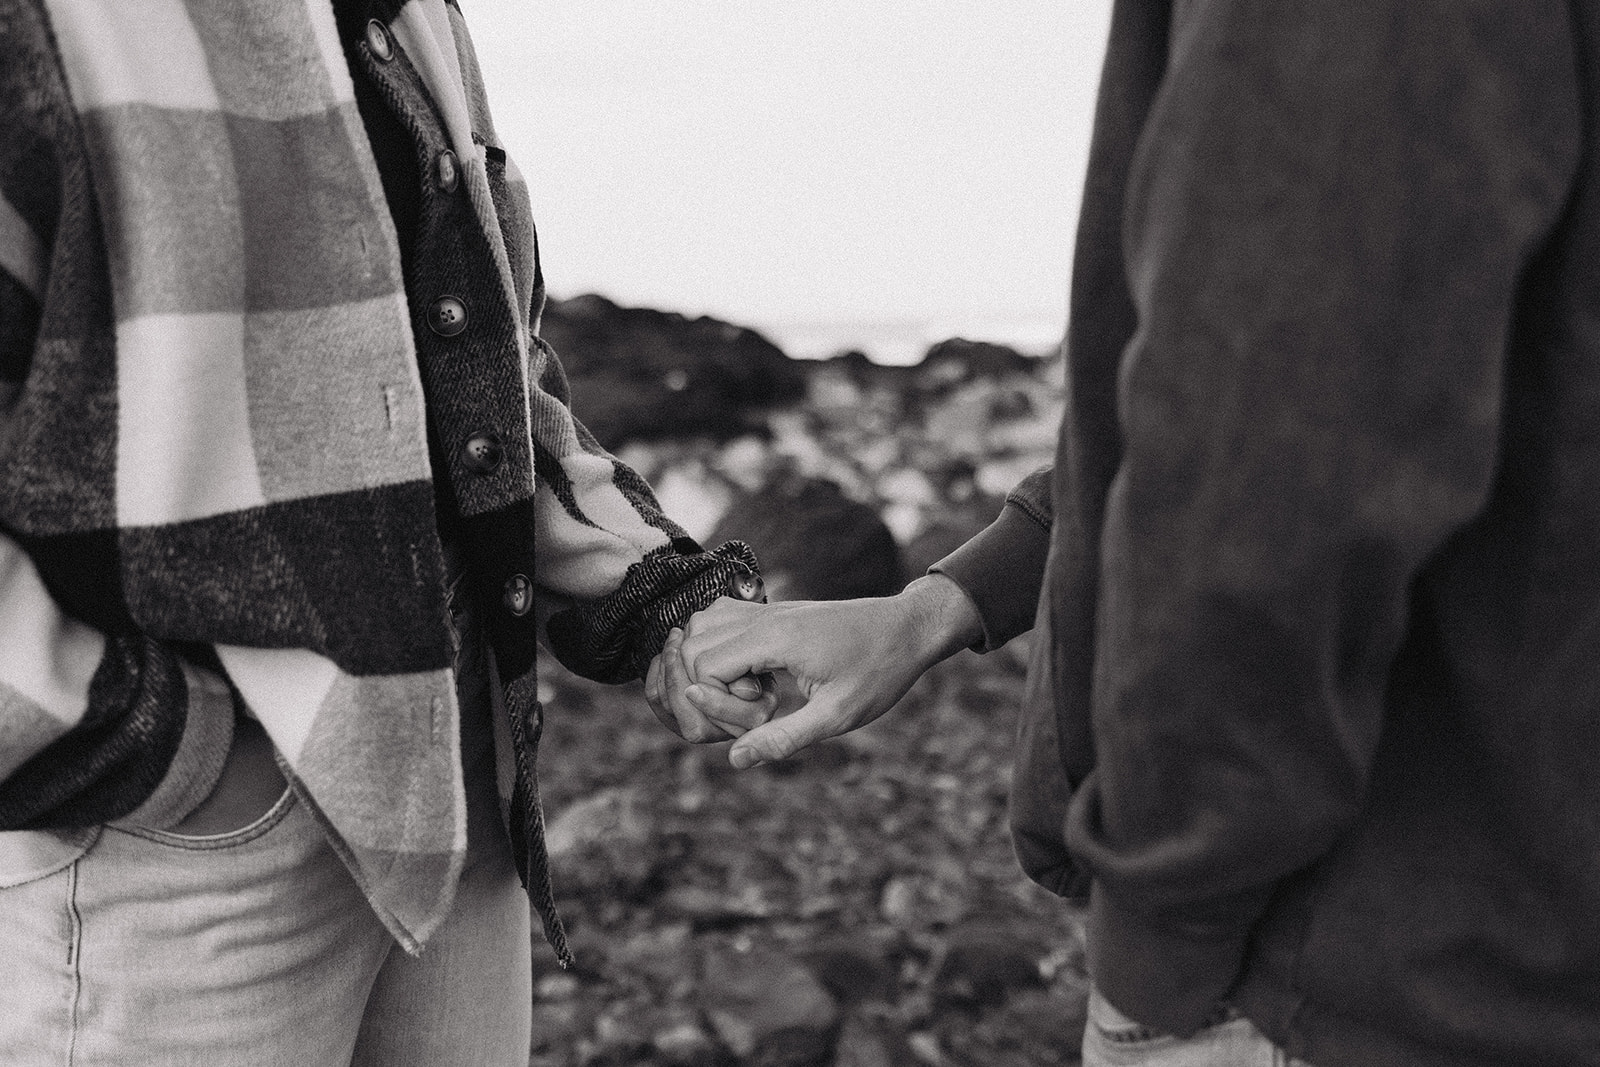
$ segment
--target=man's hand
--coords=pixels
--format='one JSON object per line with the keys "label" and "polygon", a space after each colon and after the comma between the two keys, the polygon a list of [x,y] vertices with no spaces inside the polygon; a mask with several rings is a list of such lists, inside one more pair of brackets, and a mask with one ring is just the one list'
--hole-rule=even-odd
{"label": "man's hand", "polygon": [[738,676],[729,684],[709,683],[723,702],[716,706],[716,717],[712,718],[685,697],[685,691],[693,684],[681,654],[685,632],[674,627],[661,651],[652,661],[645,680],[646,700],[662,724],[686,740],[696,743],[725,741],[770,720],[777,708],[777,694],[770,677]]}
{"label": "man's hand", "polygon": [[[683,664],[696,683],[683,690],[687,701],[703,715],[707,724],[738,736],[729,760],[740,769],[786,758],[817,741],[853,730],[876,719],[894,705],[929,667],[980,638],[983,627],[974,605],[957,584],[940,574],[919,578],[895,597],[829,602],[793,601],[762,606],[724,598],[690,618],[681,648]],[[733,679],[778,669],[790,671],[808,702],[791,714],[767,723],[737,717],[740,702],[724,690]]]}

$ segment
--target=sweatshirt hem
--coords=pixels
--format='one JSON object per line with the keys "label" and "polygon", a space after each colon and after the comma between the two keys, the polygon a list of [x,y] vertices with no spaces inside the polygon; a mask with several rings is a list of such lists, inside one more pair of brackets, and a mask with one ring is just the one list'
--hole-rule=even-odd
{"label": "sweatshirt hem", "polygon": [[1592,1062],[1569,1057],[1570,1050],[1553,1049],[1503,1057],[1436,1045],[1367,1025],[1329,1008],[1315,1004],[1294,991],[1254,975],[1244,980],[1230,998],[1234,1006],[1289,1056],[1323,1067],[1525,1067],[1530,1063],[1569,1063]]}
{"label": "sweatshirt hem", "polygon": [[1184,1037],[1199,1031],[1213,1015],[1237,979],[1246,951],[1247,933],[1224,933],[1212,938],[1178,935],[1151,919],[1113,902],[1097,883],[1091,893],[1087,930],[1089,973],[1108,1000],[1135,1020],[1161,1033]]}

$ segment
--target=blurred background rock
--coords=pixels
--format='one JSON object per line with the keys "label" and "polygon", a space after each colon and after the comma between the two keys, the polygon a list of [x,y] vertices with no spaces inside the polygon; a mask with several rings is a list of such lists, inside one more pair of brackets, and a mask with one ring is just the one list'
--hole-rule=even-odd
{"label": "blurred background rock", "polygon": [[[580,965],[562,974],[536,944],[535,1066],[624,1065],[843,1067],[978,1065],[1045,1067],[1077,1063],[1086,991],[1078,913],[1025,880],[1012,855],[1005,820],[1011,738],[1026,665],[1026,637],[987,657],[963,652],[922,679],[897,709],[871,726],[772,767],[735,773],[722,746],[687,746],[658,727],[637,686],[601,687],[573,677],[547,658],[541,667],[549,714],[541,758],[559,899]],[[656,488],[666,512],[706,545],[737,537],[754,546],[775,599],[828,599],[891,594],[993,519],[1014,483],[1052,459],[1064,398],[1058,357],[957,338],[934,345],[914,366],[879,366],[857,351],[822,360],[793,360],[757,332],[713,319],[618,307],[600,296],[550,302],[542,332],[566,365],[579,418]]]}
{"label": "blurred background rock", "polygon": [[[993,519],[1010,487],[1052,459],[1063,402],[1061,366],[1054,353],[1022,353],[1004,346],[958,339],[938,343],[914,366],[879,366],[857,351],[824,360],[792,360],[757,332],[714,319],[619,307],[593,294],[548,304],[541,331],[567,367],[575,411],[599,440],[642,474],[656,489],[667,513],[703,542],[738,536],[755,545],[771,580],[799,583],[784,598],[879,595],[897,588]],[[860,559],[861,573],[843,576],[841,562]]]}

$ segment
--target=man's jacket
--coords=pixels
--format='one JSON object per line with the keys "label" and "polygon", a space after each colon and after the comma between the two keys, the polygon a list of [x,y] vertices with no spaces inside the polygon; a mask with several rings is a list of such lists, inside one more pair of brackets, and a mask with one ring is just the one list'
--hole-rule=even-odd
{"label": "man's jacket", "polygon": [[1111,1003],[1149,1027],[1186,1034],[1227,998],[1290,1054],[1322,1067],[1600,1065],[1600,6],[1588,1],[1378,0],[1353,4],[1119,0],[1113,19],[1077,247],[1068,342],[1069,402],[1055,473],[1055,522],[1015,788],[1018,851],[1036,878],[1066,893],[1090,881],[1090,970]]}

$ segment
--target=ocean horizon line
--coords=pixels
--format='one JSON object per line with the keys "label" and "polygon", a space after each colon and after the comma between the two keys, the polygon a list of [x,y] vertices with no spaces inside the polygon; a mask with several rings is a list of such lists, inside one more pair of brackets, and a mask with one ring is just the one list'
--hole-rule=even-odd
{"label": "ocean horizon line", "polygon": [[823,360],[851,351],[861,351],[870,361],[883,365],[913,365],[920,362],[932,346],[954,338],[1008,346],[1030,356],[1047,356],[1058,347],[1065,328],[1064,317],[1033,314],[949,316],[945,317],[777,319],[742,323],[764,335],[794,359]]}
{"label": "ocean horizon line", "polygon": [[[1030,311],[927,315],[862,315],[808,316],[745,314],[716,309],[657,307],[659,311],[692,317],[708,317],[757,332],[794,359],[820,361],[858,350],[874,363],[887,366],[910,366],[921,362],[929,349],[938,343],[958,338],[968,341],[1004,345],[1030,356],[1044,357],[1055,353],[1065,332],[1065,312],[1053,313]],[[624,307],[651,307],[648,303],[621,302],[602,294],[594,294]]]}

